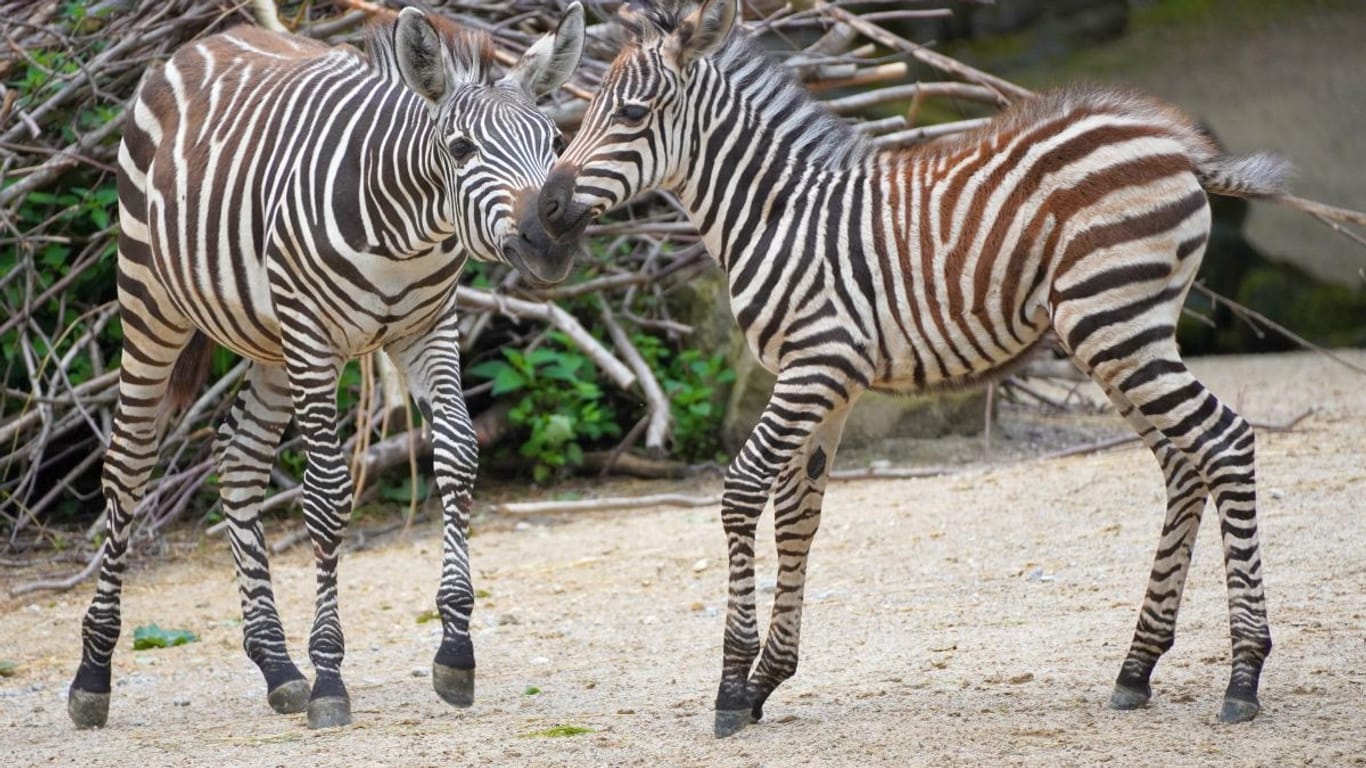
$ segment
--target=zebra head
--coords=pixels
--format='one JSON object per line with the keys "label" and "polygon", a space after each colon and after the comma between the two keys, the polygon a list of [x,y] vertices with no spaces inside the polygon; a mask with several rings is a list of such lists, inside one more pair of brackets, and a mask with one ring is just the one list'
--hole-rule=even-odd
{"label": "zebra head", "polygon": [[584,44],[584,14],[579,2],[570,3],[554,32],[539,39],[503,77],[495,79],[489,74],[493,57],[492,44],[484,34],[464,31],[437,17],[430,17],[412,7],[402,10],[395,25],[393,51],[399,73],[408,87],[424,98],[435,125],[438,152],[444,154],[457,239],[476,260],[508,262],[533,284],[545,285],[565,279],[582,249],[576,238],[549,239],[536,212],[537,195],[564,140],[555,124],[536,108],[536,101],[567,81],[579,63]]}
{"label": "zebra head", "polygon": [[706,88],[700,86],[713,64],[706,58],[723,46],[733,29],[737,14],[737,0],[704,0],[697,6],[687,2],[677,5],[665,0],[633,0],[621,7],[618,17],[626,45],[613,63],[586,111],[578,134],[561,155],[544,186],[538,203],[541,221],[553,238],[569,240],[579,237],[590,222],[604,212],[656,187],[678,185],[687,169],[683,168],[690,141],[696,141],[699,114],[708,108]]}

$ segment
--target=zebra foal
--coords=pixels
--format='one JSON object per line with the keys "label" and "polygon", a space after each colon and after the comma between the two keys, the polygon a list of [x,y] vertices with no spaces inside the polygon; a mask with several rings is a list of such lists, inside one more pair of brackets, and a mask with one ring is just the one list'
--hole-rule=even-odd
{"label": "zebra foal", "polygon": [[[155,462],[164,398],[184,402],[203,381],[212,342],[254,361],[216,442],[220,491],[240,585],[245,651],[265,677],[269,703],[278,713],[306,711],[310,728],[344,725],[350,721],[350,700],[339,672],[345,650],[336,597],[339,544],[351,511],[352,485],[337,433],[336,390],[340,368],[350,358],[383,349],[406,374],[419,408],[432,427],[437,481],[444,512],[442,575],[436,598],[444,634],[434,660],[433,684],[440,697],[459,707],[473,701],[474,658],[468,626],[473,603],[466,531],[478,450],[462,396],[454,290],[467,257],[508,262],[534,283],[565,278],[579,246],[551,241],[539,223],[533,203],[563,138],[534,101],[569,79],[583,51],[583,9],[570,4],[556,30],[533,45],[507,74],[495,80],[491,39],[411,8],[369,31],[368,53],[245,26],[191,43],[145,73],[130,111],[119,155],[118,289],[124,338],[118,399],[103,477],[108,527],[95,595],[83,622],[83,657],[68,695],[68,713],[78,728],[102,727],[109,717],[111,657],[120,632],[120,596],[131,517]],[[303,512],[316,557],[317,600],[308,651],[317,676],[311,688],[286,651],[258,515],[274,455],[292,413],[306,446]]]}
{"label": "zebra foal", "polygon": [[[726,475],[721,514],[729,549],[729,596],[714,730],[725,736],[760,718],[765,699],[796,670],[807,555],[819,524],[823,494],[847,414],[863,390],[911,392],[990,380],[1053,330],[1074,361],[1099,385],[1155,455],[1167,482],[1167,512],[1134,637],[1110,699],[1116,709],[1135,709],[1150,700],[1150,672],[1171,644],[1194,539],[1207,497],[1219,515],[1230,607],[1232,670],[1219,718],[1232,723],[1256,716],[1258,677],[1271,645],[1265,610],[1256,518],[1253,431],[1188,371],[1174,341],[1175,324],[1209,236],[1208,193],[1253,197],[1278,194],[1285,165],[1273,156],[1226,157],[1176,110],[1136,96],[1086,88],[1048,93],[1015,106],[979,130],[907,150],[879,150],[822,107],[734,27],[737,0],[636,2],[624,5],[619,18],[626,42],[542,190],[539,211],[551,236],[576,237],[593,217],[658,186],[676,193],[726,276],[734,313],[755,357],[778,376],[769,404]],[[760,645],[755,602],[754,541],[757,519],[771,497],[775,510],[779,574],[766,641]]]}

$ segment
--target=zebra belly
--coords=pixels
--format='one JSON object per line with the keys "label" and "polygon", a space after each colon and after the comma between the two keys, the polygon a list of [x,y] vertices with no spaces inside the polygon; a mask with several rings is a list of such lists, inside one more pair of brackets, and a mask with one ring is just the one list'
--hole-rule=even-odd
{"label": "zebra belly", "polygon": [[1027,358],[1029,353],[1038,346],[1049,327],[1048,313],[1045,307],[1037,307],[1030,315],[1030,325],[1016,329],[1014,335],[998,334],[1000,344],[970,343],[962,336],[955,336],[950,344],[932,344],[928,339],[903,337],[888,345],[888,358],[878,367],[879,375],[870,385],[872,390],[892,394],[905,394],[942,389],[977,386],[1002,378]]}

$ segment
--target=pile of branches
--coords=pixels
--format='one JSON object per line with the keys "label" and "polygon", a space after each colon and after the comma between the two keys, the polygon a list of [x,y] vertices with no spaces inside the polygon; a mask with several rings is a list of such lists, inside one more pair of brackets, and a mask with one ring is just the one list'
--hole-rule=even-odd
{"label": "pile of branches", "polygon": [[[289,3],[194,0],[160,3],[107,0],[80,7],[57,1],[11,4],[5,44],[15,55],[0,62],[0,139],[0,216],[5,274],[0,281],[0,333],[6,344],[5,388],[0,399],[0,548],[19,550],[52,543],[45,521],[59,512],[77,518],[103,505],[95,479],[107,440],[117,384],[117,341],[107,332],[118,311],[112,286],[117,201],[88,199],[114,175],[122,116],[144,68],[189,41],[243,23],[263,24],[333,42],[359,43],[365,23],[396,8],[359,0]],[[669,315],[668,291],[713,267],[674,199],[655,194],[588,232],[606,255],[582,267],[570,283],[546,290],[526,290],[512,269],[485,270],[480,288],[461,286],[458,296],[467,361],[491,344],[535,348],[552,328],[567,337],[617,386],[644,402],[645,414],[610,456],[617,461],[638,445],[658,455],[669,441],[669,404],[653,371],[632,344],[628,328],[679,340],[692,329]],[[798,9],[784,4],[749,3],[751,26],[787,49],[786,65],[823,94],[861,88],[857,95],[830,98],[830,107],[854,120],[879,105],[905,99],[949,98],[1001,106],[1024,91],[911,45],[831,4]],[[192,507],[211,468],[211,426],[226,408],[247,364],[229,367],[171,426],[162,446],[163,472],[151,482],[139,516],[142,532],[156,531]],[[421,430],[386,435],[395,402],[406,401],[391,379],[377,375],[378,383],[363,385],[359,406],[348,413],[358,474],[369,475],[409,460]],[[499,61],[509,65],[539,36],[554,28],[564,3],[527,0],[484,3],[457,1],[431,4],[457,21],[486,30],[495,40]],[[620,45],[610,22],[616,3],[595,6],[583,61],[575,78],[543,106],[570,135]],[[913,143],[973,126],[977,121],[914,128],[914,113],[859,123],[885,145]],[[906,53],[915,51],[965,79],[961,82],[909,84]],[[949,15],[947,10],[892,10],[868,16],[880,22]],[[295,497],[297,480],[277,470],[273,505]],[[598,296],[593,313],[566,311],[563,302]],[[485,443],[501,433],[499,420],[489,417],[478,421]]]}
{"label": "pile of branches", "polygon": [[[114,175],[122,116],[144,68],[190,40],[242,23],[258,23],[333,42],[358,43],[366,22],[403,4],[343,0],[274,3],[270,0],[102,0],[84,5],[47,0],[7,0],[0,84],[0,323],[5,375],[0,412],[0,552],[49,547],[56,535],[44,522],[59,514],[88,521],[103,503],[94,477],[108,439],[117,383],[118,340],[109,332],[117,311],[113,280],[117,201],[94,196]],[[671,196],[655,193],[589,229],[599,255],[564,286],[530,291],[506,267],[484,270],[478,288],[462,284],[458,296],[467,362],[497,347],[536,348],[553,328],[590,358],[610,382],[644,403],[644,416],[609,455],[608,465],[635,447],[663,453],[669,439],[669,402],[626,328],[682,340],[693,330],[670,315],[669,291],[712,267],[694,231]],[[975,127],[986,117],[917,126],[921,105],[938,99],[958,113],[984,114],[1028,95],[1028,91],[909,41],[888,27],[950,15],[919,2],[860,2],[861,14],[850,13],[842,0],[812,3],[746,2],[748,21],[787,66],[838,114],[844,115],[881,146],[905,146]],[[191,508],[213,464],[208,453],[213,424],[229,404],[247,364],[231,365],[172,425],[162,445],[161,467],[142,504],[139,534],[154,532]],[[408,420],[394,431],[392,414],[406,412],[406,398],[380,365],[367,362],[358,405],[347,414],[356,473],[363,476],[409,461],[423,436]],[[565,0],[448,1],[426,3],[456,20],[489,31],[505,66],[557,22]],[[617,2],[593,3],[585,55],[577,75],[544,105],[548,113],[570,135],[621,44],[610,21]],[[276,469],[271,506],[296,497],[297,479]],[[912,61],[945,75],[940,82],[910,82]],[[495,439],[500,425],[489,416],[478,420],[484,442]],[[891,115],[888,106],[907,103],[910,108]]]}

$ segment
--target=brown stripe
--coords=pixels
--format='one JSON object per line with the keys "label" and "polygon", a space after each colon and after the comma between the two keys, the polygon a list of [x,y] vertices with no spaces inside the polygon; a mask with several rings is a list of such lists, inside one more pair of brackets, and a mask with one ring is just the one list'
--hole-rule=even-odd
{"label": "brown stripe", "polygon": [[934,280],[937,259],[936,249],[932,231],[932,221],[929,202],[932,189],[932,176],[933,170],[928,163],[912,164],[911,168],[920,174],[916,180],[920,193],[919,207],[916,213],[919,230],[919,254],[921,262],[917,274],[921,277],[925,301],[925,311],[933,322],[943,340],[942,345],[926,344],[939,368],[940,378],[949,378],[949,372],[940,353],[940,348],[946,349],[954,355],[965,368],[969,367],[950,340],[944,320],[942,308],[937,298]]}
{"label": "brown stripe", "polygon": [[[1172,230],[1209,203],[1203,189],[1195,189],[1184,197],[1174,200],[1136,216],[1129,217],[1120,221],[1086,230],[1071,240],[1061,258],[1055,276],[1055,282],[1086,255],[1123,243],[1141,239]],[[1056,299],[1059,294],[1055,286],[1051,296]]]}
{"label": "brown stripe", "polygon": [[[1030,231],[1025,232],[1008,254],[1001,254],[1009,228],[1027,201],[1036,195],[1046,175],[1080,161],[1103,146],[1148,136],[1162,135],[1161,129],[1152,126],[1106,125],[1079,135],[1054,148],[1039,158],[1014,188],[999,209],[1001,215],[993,216],[992,228],[983,244],[982,255],[977,264],[973,281],[975,301],[972,312],[985,315],[985,307],[982,303],[991,287],[996,259],[1004,257],[1009,261],[1005,267],[1000,300],[1000,312],[1008,321],[1008,329],[1017,342],[1023,342],[1009,326],[1009,319],[1015,315],[1019,279],[1025,268],[1033,238]],[[991,339],[999,346],[1003,346],[994,331]],[[1123,181],[1123,174],[1116,174],[1116,181]],[[1111,173],[1107,170],[1105,174],[1108,180]],[[993,188],[989,182],[984,187]]]}

